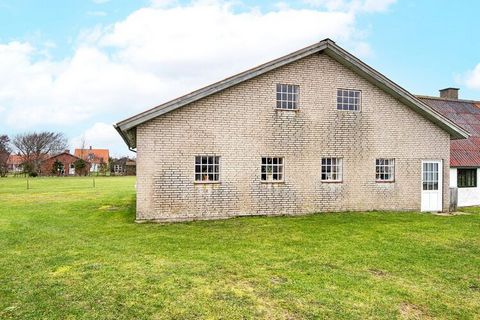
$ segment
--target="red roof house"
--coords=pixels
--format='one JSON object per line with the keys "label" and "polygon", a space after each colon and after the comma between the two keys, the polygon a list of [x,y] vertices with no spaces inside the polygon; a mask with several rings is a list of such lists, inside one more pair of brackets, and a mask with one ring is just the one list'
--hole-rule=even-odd
{"label": "red roof house", "polygon": [[9,172],[21,172],[23,169],[23,163],[24,161],[22,156],[17,154],[12,154],[8,157],[7,162],[7,168]]}
{"label": "red roof house", "polygon": [[102,165],[107,165],[109,160],[109,149],[93,149],[91,146],[87,149],[75,149],[74,154],[75,156],[87,161],[91,164],[90,171],[94,172],[98,172]]}
{"label": "red roof house", "polygon": [[[81,158],[75,156],[71,154],[67,151],[58,154],[50,157],[42,161],[40,165],[40,175],[54,175],[58,176],[79,175],[86,175],[90,170],[91,164],[86,161],[86,167],[80,171],[75,170],[75,162]],[[60,164],[57,167],[55,164],[56,162]]]}

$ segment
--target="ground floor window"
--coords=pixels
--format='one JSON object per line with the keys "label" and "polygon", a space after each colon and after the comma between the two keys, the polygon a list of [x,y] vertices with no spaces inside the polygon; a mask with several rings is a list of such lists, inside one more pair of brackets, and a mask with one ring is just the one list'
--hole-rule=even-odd
{"label": "ground floor window", "polygon": [[262,157],[261,168],[261,180],[269,182],[278,182],[283,181],[283,169],[284,163],[283,158],[279,157]]}
{"label": "ground floor window", "polygon": [[195,156],[195,182],[219,182],[219,156]]}
{"label": "ground floor window", "polygon": [[476,187],[477,185],[477,169],[457,169],[457,188]]}
{"label": "ground floor window", "polygon": [[342,158],[334,158],[328,157],[330,158],[322,158],[321,163],[321,180],[324,181],[331,181],[338,182],[342,181]]}
{"label": "ground floor window", "polygon": [[376,159],[376,181],[379,182],[389,182],[394,181],[395,161],[394,159],[386,159],[382,158],[380,159]]}

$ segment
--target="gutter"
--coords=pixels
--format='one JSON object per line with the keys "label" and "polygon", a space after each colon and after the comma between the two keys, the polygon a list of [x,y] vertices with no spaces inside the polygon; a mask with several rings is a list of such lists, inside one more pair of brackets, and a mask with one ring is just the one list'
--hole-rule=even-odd
{"label": "gutter", "polygon": [[130,145],[130,143],[128,139],[120,128],[117,124],[113,124],[113,126],[120,135],[128,147],[129,151],[136,153],[137,151],[133,149]]}

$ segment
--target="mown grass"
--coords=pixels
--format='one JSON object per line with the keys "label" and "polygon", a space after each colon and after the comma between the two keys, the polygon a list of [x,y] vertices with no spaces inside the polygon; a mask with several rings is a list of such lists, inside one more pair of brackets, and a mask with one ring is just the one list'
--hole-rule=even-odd
{"label": "mown grass", "polygon": [[92,178],[38,178],[30,180],[31,190],[26,190],[26,181],[22,178],[0,178],[0,318],[43,319],[161,319],[238,318],[298,319],[331,318],[347,319],[384,318],[438,318],[467,319],[478,318],[480,313],[480,208],[467,208],[470,214],[447,217],[415,213],[389,213],[385,212],[322,214],[300,217],[261,218],[257,217],[163,225],[134,223],[134,178],[128,177],[96,178],[96,188],[92,187]]}

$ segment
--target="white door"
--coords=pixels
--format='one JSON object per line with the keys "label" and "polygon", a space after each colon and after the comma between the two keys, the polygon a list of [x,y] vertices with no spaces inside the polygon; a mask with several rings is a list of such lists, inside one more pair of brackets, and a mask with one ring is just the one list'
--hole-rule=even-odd
{"label": "white door", "polygon": [[75,173],[75,168],[74,164],[70,164],[69,169],[69,175],[74,175]]}
{"label": "white door", "polygon": [[426,160],[422,162],[422,183],[421,206],[421,211],[442,211],[442,160]]}

